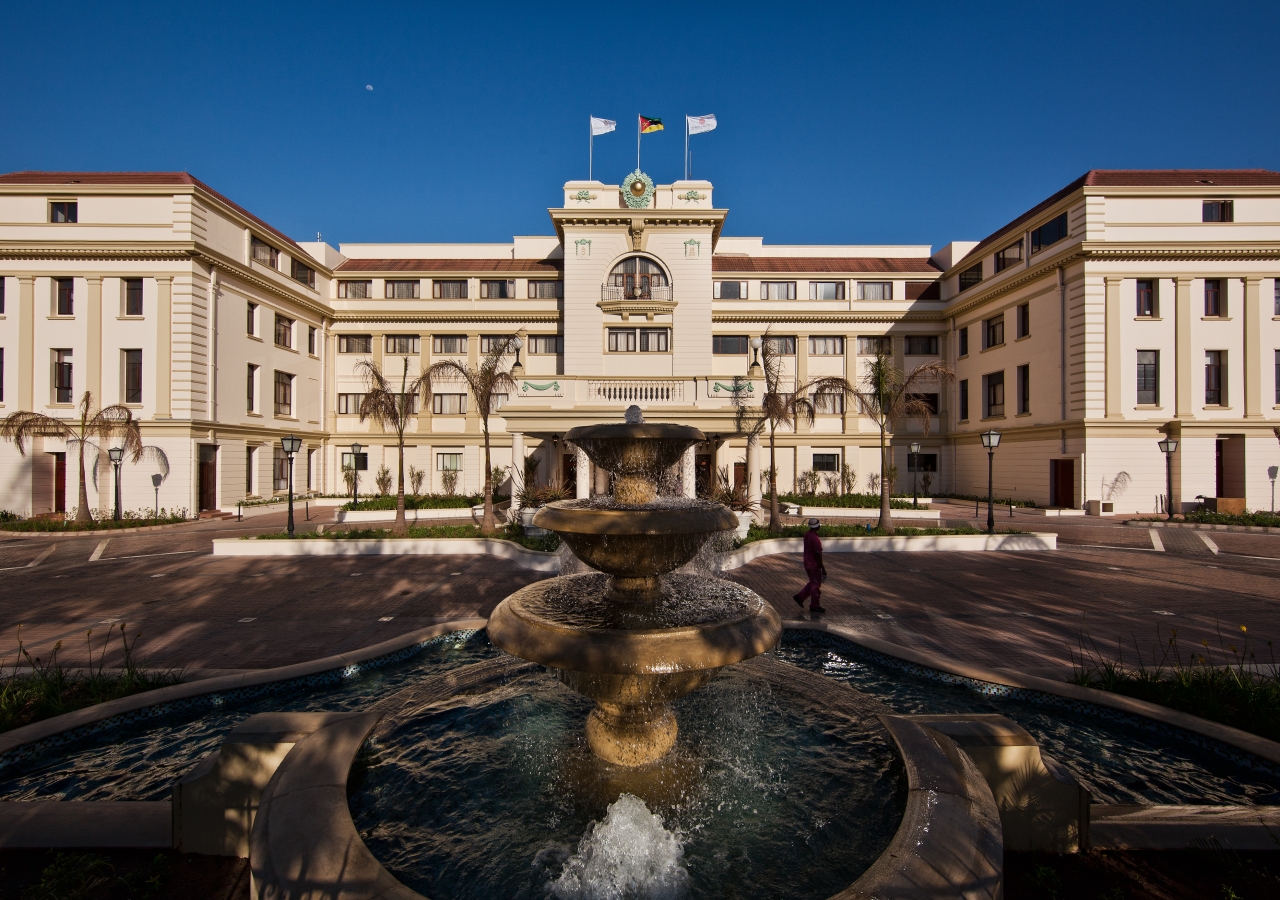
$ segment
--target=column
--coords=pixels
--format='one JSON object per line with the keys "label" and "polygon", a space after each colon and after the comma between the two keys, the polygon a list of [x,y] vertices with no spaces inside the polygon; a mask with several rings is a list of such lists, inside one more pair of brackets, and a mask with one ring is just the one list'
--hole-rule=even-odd
{"label": "column", "polygon": [[[859,365],[857,351],[857,335],[850,334],[845,336],[845,380],[852,386],[857,387],[859,382]],[[861,431],[861,418],[858,413],[856,398],[845,396],[845,414],[843,420],[843,433],[857,433]]]}
{"label": "column", "polygon": [[693,499],[696,495],[695,447],[689,447],[684,453],[681,460],[682,497]]}
{"label": "column", "polygon": [[1175,318],[1175,330],[1176,416],[1181,419],[1194,419],[1194,390],[1192,350],[1191,281],[1190,277],[1178,277],[1176,281]]}
{"label": "column", "polygon": [[1262,324],[1263,314],[1260,285],[1261,278],[1249,277],[1244,280],[1244,331],[1243,335],[1245,387],[1245,418],[1261,418],[1263,414],[1263,386],[1264,356],[1266,349],[1263,344]]}
{"label": "column", "polygon": [[[157,307],[156,311],[157,351],[155,364],[156,392],[156,418],[170,418],[172,406],[171,395],[172,363],[172,276],[157,276]],[[259,377],[266,377],[266,373],[262,372]]]}
{"label": "column", "polygon": [[590,491],[591,465],[586,453],[580,448],[575,447],[574,451],[576,455],[576,498],[580,500],[590,498]]}
{"label": "column", "polygon": [[1121,358],[1121,341],[1120,278],[1108,276],[1105,280],[1105,316],[1104,320],[1105,338],[1104,370],[1105,374],[1105,415],[1107,419],[1123,418],[1121,402],[1122,398],[1121,373],[1124,362]]}
{"label": "column", "polygon": [[512,521],[518,521],[521,506],[520,505],[519,490],[515,489],[517,484],[523,485],[525,450],[523,433],[512,432],[511,436],[512,444],[513,486],[511,500]]}
{"label": "column", "polygon": [[101,390],[102,370],[102,276],[89,276],[85,279],[87,283],[86,376],[86,388],[93,396],[100,409],[107,404],[102,396]]}
{"label": "column", "polygon": [[34,349],[34,276],[19,276],[18,333],[17,357],[18,363],[17,375],[18,391],[17,395],[18,409],[33,411]]}

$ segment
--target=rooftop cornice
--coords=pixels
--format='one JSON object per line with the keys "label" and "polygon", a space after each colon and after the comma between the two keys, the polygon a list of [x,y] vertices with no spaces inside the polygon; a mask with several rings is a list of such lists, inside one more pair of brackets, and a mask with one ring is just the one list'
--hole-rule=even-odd
{"label": "rooftop cornice", "polygon": [[515,323],[558,324],[561,320],[560,312],[532,313],[513,312],[478,313],[456,312],[379,314],[338,314],[332,316],[333,325],[370,324],[390,324],[469,323],[488,324]]}
{"label": "rooftop cornice", "polygon": [[548,212],[555,227],[557,235],[563,244],[565,226],[626,227],[639,220],[643,228],[656,227],[711,227],[713,248],[719,238],[728,210],[720,209],[659,210],[655,209],[585,209],[549,208]]}
{"label": "rooftop cornice", "polygon": [[950,315],[941,311],[932,312],[906,311],[899,313],[842,312],[838,313],[791,313],[785,314],[734,312],[712,313],[712,323],[724,323],[745,324],[754,323],[785,324],[792,323],[815,324],[917,322],[942,322]]}

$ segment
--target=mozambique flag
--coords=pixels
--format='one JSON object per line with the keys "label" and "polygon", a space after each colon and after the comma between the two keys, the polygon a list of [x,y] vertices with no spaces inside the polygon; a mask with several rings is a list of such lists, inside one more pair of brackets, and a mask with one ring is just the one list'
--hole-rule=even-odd
{"label": "mozambique flag", "polygon": [[661,119],[655,118],[648,118],[643,116],[639,116],[640,134],[649,133],[664,130],[664,126]]}

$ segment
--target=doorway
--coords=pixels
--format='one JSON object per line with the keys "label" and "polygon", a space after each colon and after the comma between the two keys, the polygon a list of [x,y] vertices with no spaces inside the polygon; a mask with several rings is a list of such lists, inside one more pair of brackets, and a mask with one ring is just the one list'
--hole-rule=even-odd
{"label": "doorway", "polygon": [[747,479],[746,466],[745,462],[735,462],[733,466],[733,485],[735,493],[741,491],[745,491],[747,487]]}
{"label": "doorway", "polygon": [[1245,498],[1245,439],[1243,434],[1216,439],[1216,497]]}
{"label": "doorway", "polygon": [[1074,482],[1074,459],[1052,459],[1050,463],[1050,506],[1060,508],[1074,508],[1075,499]]}
{"label": "doorway", "polygon": [[696,496],[702,497],[707,495],[713,483],[713,457],[708,454],[697,454],[695,458],[695,488]]}
{"label": "doorway", "polygon": [[577,454],[571,452],[562,456],[562,468],[561,483],[571,496],[576,495],[577,468]]}
{"label": "doorway", "polygon": [[217,447],[213,445],[198,445],[198,499],[200,511],[217,509],[216,470]]}
{"label": "doorway", "polygon": [[53,511],[57,513],[66,513],[66,452],[58,452],[53,454],[54,458],[54,502]]}

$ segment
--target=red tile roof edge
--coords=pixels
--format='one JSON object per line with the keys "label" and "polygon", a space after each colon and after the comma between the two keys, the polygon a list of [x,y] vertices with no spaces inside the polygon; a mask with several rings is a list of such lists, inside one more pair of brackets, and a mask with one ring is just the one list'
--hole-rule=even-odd
{"label": "red tile roof edge", "polygon": [[936,276],[940,270],[925,257],[894,258],[872,257],[868,258],[848,257],[771,257],[713,256],[712,263],[713,272],[726,273],[795,273],[799,274],[860,273],[888,274],[893,273],[916,273]]}
{"label": "red tile roof edge", "polygon": [[549,274],[562,271],[562,260],[500,259],[347,259],[336,267],[335,273],[366,272],[376,272],[380,271],[409,273],[460,272],[468,273],[479,272],[529,272]]}
{"label": "red tile roof edge", "polygon": [[193,176],[186,172],[71,172],[21,171],[10,173],[0,174],[0,184],[22,184],[55,186],[64,189],[73,184],[100,185],[191,185],[199,188],[271,234],[305,254],[304,250],[290,237]]}

